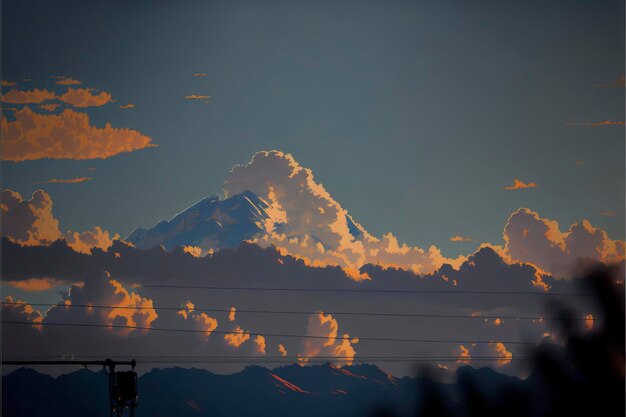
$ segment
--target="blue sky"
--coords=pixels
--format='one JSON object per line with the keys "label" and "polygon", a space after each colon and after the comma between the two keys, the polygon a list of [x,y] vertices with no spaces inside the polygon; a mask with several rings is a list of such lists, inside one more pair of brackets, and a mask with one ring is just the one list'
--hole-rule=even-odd
{"label": "blue sky", "polygon": [[[421,246],[436,244],[447,254],[468,253],[477,243],[452,243],[447,240],[457,234],[500,244],[505,219],[518,207],[528,207],[566,226],[585,217],[615,238],[624,239],[624,126],[584,127],[567,124],[624,120],[624,89],[596,85],[614,83],[624,72],[624,3],[619,1],[341,2],[169,2],[73,1],[56,2],[7,0],[3,4],[3,80],[32,79],[18,87],[54,89],[52,75],[65,75],[112,94],[117,103],[87,110],[95,124],[131,128],[149,136],[160,146],[94,161],[46,160],[3,164],[3,186],[27,195],[41,187],[51,194],[62,229],[82,230],[97,225],[125,236],[138,226],[149,226],[176,213],[205,196],[218,193],[232,165],[247,162],[257,150],[278,149],[293,154],[360,223],[377,236],[391,230],[401,241]],[[94,180],[78,184],[32,184],[50,178],[73,178],[87,175]],[[538,184],[537,188],[512,191],[502,190],[516,178]],[[210,94],[210,103],[183,99],[188,94]],[[135,109],[121,110],[118,104],[135,103]],[[600,216],[610,210],[615,216]]]}

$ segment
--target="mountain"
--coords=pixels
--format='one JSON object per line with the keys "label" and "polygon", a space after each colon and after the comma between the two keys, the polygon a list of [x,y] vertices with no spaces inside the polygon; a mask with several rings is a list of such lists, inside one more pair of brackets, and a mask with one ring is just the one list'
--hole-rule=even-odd
{"label": "mountain", "polygon": [[[213,195],[205,198],[175,216],[168,221],[164,220],[149,229],[138,228],[131,233],[125,240],[140,249],[149,249],[162,244],[169,251],[177,246],[194,246],[199,247],[206,251],[210,249],[237,248],[243,241],[257,237],[264,232],[263,224],[269,217],[267,211],[268,203],[249,190],[228,198],[221,201],[218,195]],[[350,235],[358,239],[363,234],[363,230],[356,224],[350,216],[346,214],[346,220]],[[286,232],[287,224],[275,223],[275,231]],[[313,239],[322,243],[315,235],[311,234]]]}
{"label": "mountain", "polygon": [[140,249],[149,249],[156,246],[162,245],[169,250],[177,246],[196,246],[206,250],[220,248],[235,248],[243,241],[257,236],[262,230],[263,222],[269,217],[265,210],[269,207],[266,202],[251,192],[247,191],[222,200],[215,195],[203,199],[174,217],[168,221],[161,221],[149,230],[138,228],[125,239]]}
{"label": "mountain", "polygon": [[[142,375],[138,380],[139,405],[136,416],[204,416],[223,417],[236,415],[242,417],[277,416],[369,416],[374,409],[386,406],[407,410],[413,405],[419,379],[406,377],[398,379],[371,365],[358,365],[339,368],[328,364],[311,366],[288,365],[270,370],[259,366],[249,366],[240,372],[230,375],[215,374],[206,370],[179,368],[154,369]],[[102,372],[81,370],[54,378],[27,368],[21,368],[3,377],[2,389],[3,399],[3,416],[8,417],[54,417],[105,416],[107,411],[107,376]],[[448,389],[446,384],[439,384],[444,389]]]}

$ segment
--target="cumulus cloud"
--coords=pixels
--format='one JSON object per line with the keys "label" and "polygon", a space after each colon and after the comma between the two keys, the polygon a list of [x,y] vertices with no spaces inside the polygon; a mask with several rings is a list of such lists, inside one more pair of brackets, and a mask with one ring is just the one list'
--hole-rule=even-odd
{"label": "cumulus cloud", "polygon": [[514,190],[532,188],[536,188],[537,184],[533,182],[526,183],[522,181],[517,178],[514,179],[514,183],[513,185],[502,187],[506,190]]}
{"label": "cumulus cloud", "polygon": [[61,114],[44,115],[33,112],[30,108],[26,107],[16,111],[14,115],[15,120],[11,121],[2,116],[1,134],[2,138],[2,158],[7,161],[18,162],[45,158],[56,159],[104,159],[123,153],[157,146],[151,143],[151,138],[137,131],[125,128],[114,128],[108,123],[102,128],[91,125],[89,116],[66,108]]}
{"label": "cumulus cloud", "polygon": [[113,101],[111,94],[103,91],[97,91],[91,88],[80,88],[76,89],[72,88],[68,88],[66,92],[58,96],[58,99],[63,102],[72,106],[81,108],[88,107],[100,107]]}
{"label": "cumulus cloud", "polygon": [[512,361],[513,355],[508,349],[503,342],[492,342],[488,343],[461,345],[458,348],[455,353],[457,357],[456,364],[470,364],[473,362],[473,358],[478,358],[482,360],[478,364],[483,364],[482,359],[486,358],[490,361],[492,361],[498,366],[508,365]]}
{"label": "cumulus cloud", "polygon": [[[61,303],[47,311],[44,322],[69,323],[84,323],[144,327],[149,327],[159,317],[151,299],[143,297],[137,293],[129,290],[120,282],[112,277],[107,271],[98,276],[85,280],[83,284],[74,284],[64,295]],[[113,308],[71,308],[65,306],[74,304],[84,306],[110,306]],[[115,331],[120,334],[128,334],[136,331],[141,333],[145,331],[126,328]]]}
{"label": "cumulus cloud", "polygon": [[117,240],[121,237],[117,234],[111,235],[108,231],[104,230],[98,226],[96,226],[91,230],[80,232],[66,232],[63,236],[63,238],[72,249],[81,253],[90,254],[92,249],[95,248],[106,250],[111,247],[113,240]]}
{"label": "cumulus cloud", "polygon": [[[11,295],[5,297],[2,307],[2,319],[5,321],[23,321],[35,323],[40,323],[43,319],[43,315],[29,304],[21,300],[14,300]],[[40,328],[40,325],[35,327]]]}
{"label": "cumulus cloud", "polygon": [[13,89],[2,95],[2,102],[17,104],[36,104],[41,103],[45,101],[52,100],[56,98],[56,93],[43,89],[39,89],[35,88],[34,90],[21,90]]}
{"label": "cumulus cloud", "polygon": [[90,177],[75,177],[77,178],[63,179],[57,179],[55,178],[43,181],[37,181],[33,183],[35,184],[57,184],[76,183],[80,183],[90,181],[93,179]]}
{"label": "cumulus cloud", "polygon": [[235,348],[239,348],[243,343],[250,339],[250,331],[245,331],[237,324],[232,331],[232,333],[228,333],[224,335],[224,340],[231,346]]}
{"label": "cumulus cloud", "polygon": [[521,208],[510,216],[505,226],[503,235],[505,243],[504,254],[513,260],[531,263],[559,277],[569,277],[576,272],[574,268],[582,261],[589,260],[610,263],[622,262],[625,257],[625,241],[610,239],[605,231],[595,227],[587,220],[571,225],[567,231],[562,232],[557,221],[540,217],[539,214],[527,208]]}
{"label": "cumulus cloud", "polygon": [[228,318],[230,322],[231,321],[234,321],[236,317],[236,309],[235,307],[231,307]]}
{"label": "cumulus cloud", "polygon": [[91,253],[91,249],[96,248],[107,250],[112,244],[113,240],[119,239],[119,234],[112,235],[98,226],[91,230],[80,232],[69,231],[62,233],[59,229],[59,223],[52,212],[53,202],[49,194],[43,190],[36,190],[29,200],[24,200],[20,194],[11,190],[5,190],[2,194],[2,235],[21,245],[31,246],[48,245],[59,239],[64,239],[73,250],[87,254]]}
{"label": "cumulus cloud", "polygon": [[266,354],[266,340],[264,336],[260,335],[259,335],[254,338],[255,349],[256,353],[258,353],[264,355]]}
{"label": "cumulus cloud", "polygon": [[224,193],[226,197],[250,190],[267,202],[269,219],[261,226],[266,232],[254,242],[263,246],[274,245],[285,253],[298,256],[311,266],[340,265],[349,276],[358,279],[368,278],[359,272],[359,268],[369,263],[400,267],[419,273],[432,272],[444,263],[459,265],[464,258],[446,259],[437,247],[432,246],[427,250],[400,243],[392,233],[386,233],[380,239],[368,233],[362,226],[355,222],[345,209],[315,180],[312,171],[299,165],[291,155],[276,151],[257,152],[249,164],[234,166],[224,184]]}
{"label": "cumulus cloud", "polygon": [[306,362],[309,358],[321,356],[324,357],[336,357],[336,363],[342,365],[352,365],[356,352],[353,345],[359,342],[357,338],[350,338],[349,334],[344,334],[338,338],[338,332],[339,326],[337,320],[330,314],[326,314],[319,312],[318,314],[310,315],[307,328],[307,335],[316,336],[316,338],[305,339],[301,356],[302,362]]}
{"label": "cumulus cloud", "polygon": [[36,190],[29,200],[24,200],[20,194],[11,190],[5,190],[2,194],[2,235],[7,237],[15,242],[26,245],[30,245],[49,244],[61,237],[61,233],[59,229],[59,223],[52,213],[53,202],[49,194],[42,190]]}
{"label": "cumulus cloud", "polygon": [[195,305],[190,301],[186,301],[184,304],[182,309],[176,313],[185,320],[194,324],[194,329],[202,331],[202,336],[208,338],[218,325],[217,319],[209,316],[205,313],[195,311]]}

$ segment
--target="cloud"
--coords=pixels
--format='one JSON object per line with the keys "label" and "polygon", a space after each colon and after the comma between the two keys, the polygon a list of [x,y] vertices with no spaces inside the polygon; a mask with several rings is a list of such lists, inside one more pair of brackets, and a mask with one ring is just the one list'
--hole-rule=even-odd
{"label": "cloud", "polygon": [[228,318],[230,322],[231,321],[234,321],[236,317],[236,309],[235,307],[231,307]]}
{"label": "cloud", "polygon": [[15,86],[18,84],[15,82],[4,80],[3,81],[2,79],[1,84],[4,88],[4,86],[10,87],[8,86]]}
{"label": "cloud", "polygon": [[[109,272],[105,272],[86,280],[82,285],[75,284],[64,294],[61,302],[56,306],[51,308],[46,314],[44,322],[71,323],[85,323],[145,327],[150,327],[154,321],[159,317],[151,299],[142,296],[135,292],[129,290],[120,282],[112,278]],[[109,306],[114,307],[105,309],[95,308],[70,308],[65,305],[80,305]],[[130,329],[120,329],[115,332],[123,335],[135,332],[145,332],[140,330]]]}
{"label": "cloud", "polygon": [[205,77],[209,74],[203,73],[194,73],[193,76],[196,77]]}
{"label": "cloud", "polygon": [[319,313],[309,316],[307,330],[307,335],[319,337],[321,336],[324,338],[315,338],[305,339],[302,352],[302,361],[306,363],[309,358],[318,356],[325,357],[337,357],[336,363],[342,365],[351,365],[356,354],[353,345],[359,342],[357,338],[350,339],[349,335],[345,334],[341,337],[337,337],[339,325],[336,319],[330,314]]}
{"label": "cloud", "polygon": [[[38,311],[24,301],[20,300],[14,300],[11,295],[5,297],[2,307],[2,319],[5,321],[23,321],[35,323],[40,323],[43,319],[43,315]],[[40,328],[40,326],[35,326],[36,328]]]}
{"label": "cloud", "polygon": [[459,345],[457,354],[456,354],[459,359],[457,359],[457,364],[469,364],[471,361],[471,355],[469,349],[464,345]]}
{"label": "cloud", "polygon": [[368,233],[362,226],[355,222],[345,209],[315,180],[312,171],[299,165],[291,155],[276,151],[263,151],[255,154],[249,164],[234,166],[224,184],[224,193],[226,197],[247,191],[251,191],[267,202],[269,218],[261,226],[266,232],[254,242],[262,246],[274,245],[283,253],[297,256],[310,265],[320,267],[331,265],[341,266],[348,275],[355,279],[367,279],[358,271],[362,266],[369,263],[399,267],[419,273],[432,272],[444,263],[459,265],[464,258],[450,259],[444,257],[438,248],[431,246],[428,250],[401,244],[393,234],[388,233],[379,238]]}
{"label": "cloud", "polygon": [[6,284],[12,287],[17,288],[23,291],[28,292],[35,292],[44,291],[55,288],[65,283],[64,282],[56,279],[48,278],[30,278],[30,279],[19,281],[5,281]]}
{"label": "cloud", "polygon": [[456,235],[448,239],[452,242],[471,242],[474,240],[468,237],[464,237],[459,235]]}
{"label": "cloud", "polygon": [[503,237],[505,242],[504,255],[518,261],[531,263],[546,271],[560,277],[571,277],[575,272],[575,268],[582,259],[607,263],[623,262],[625,257],[625,241],[610,239],[605,231],[595,227],[587,220],[571,225],[567,231],[562,232],[557,221],[540,217],[539,214],[527,208],[521,208],[510,216],[505,226]]}
{"label": "cloud", "polygon": [[39,89],[35,88],[34,90],[26,90],[22,91],[15,89],[9,91],[2,96],[2,101],[7,103],[20,104],[34,104],[41,103],[45,101],[52,100],[56,98],[56,93],[43,89]]}
{"label": "cloud", "polygon": [[567,126],[584,127],[592,127],[615,126],[624,126],[626,122],[622,121],[617,121],[606,120],[602,121],[594,122],[589,122],[567,123]]}
{"label": "cloud", "polygon": [[20,194],[11,190],[5,190],[2,194],[2,235],[8,237],[13,241],[25,245],[32,245],[49,244],[61,237],[58,220],[53,216],[52,209],[53,203],[49,194],[42,190],[36,190],[29,200],[24,200]]}
{"label": "cloud", "polygon": [[58,97],[58,99],[65,103],[72,105],[72,106],[81,108],[88,107],[98,107],[113,102],[111,94],[103,91],[98,92],[94,89],[90,88],[80,88],[76,89],[72,88],[68,88],[66,92]]}
{"label": "cloud", "polygon": [[266,353],[266,340],[264,336],[259,335],[255,337],[254,341],[255,347],[255,351],[260,354],[265,355]]}
{"label": "cloud", "polygon": [[287,352],[288,353],[284,345],[282,344],[278,344],[278,348],[279,354],[283,357],[287,356]]}
{"label": "cloud", "polygon": [[82,84],[82,82],[78,80],[70,78],[71,77],[61,77],[54,83],[58,85],[63,85],[67,86],[72,85],[78,85]]}
{"label": "cloud", "polygon": [[585,317],[585,327],[588,331],[589,330],[593,329],[594,325],[594,316],[591,314],[587,314]]}
{"label": "cloud", "polygon": [[191,94],[193,95],[189,95],[185,96],[185,99],[198,100],[206,100],[211,99],[211,96],[205,95]]}
{"label": "cloud", "polygon": [[63,234],[63,238],[74,251],[87,254],[90,254],[93,248],[97,248],[105,251],[111,247],[113,240],[117,240],[121,237],[117,234],[112,235],[107,231],[103,230],[98,226],[96,226],[91,230],[80,232],[73,232],[69,231]]}
{"label": "cloud", "polygon": [[183,246],[183,251],[195,257],[201,257],[202,255],[202,248],[195,246]]}
{"label": "cloud", "polygon": [[135,104],[129,103],[125,105],[120,105],[119,108],[122,109],[131,109],[136,107]]}
{"label": "cloud", "polygon": [[68,183],[80,183],[90,181],[93,179],[90,177],[75,177],[77,178],[65,179],[50,179],[45,181],[41,181],[33,182],[33,184],[47,184]]}
{"label": "cloud", "polygon": [[605,217],[612,217],[616,216],[616,213],[612,211],[602,211],[598,213],[598,214]]}
{"label": "cloud", "polygon": [[514,184],[510,186],[508,186],[502,187],[506,190],[514,190],[532,188],[536,188],[537,184],[533,182],[526,183],[522,181],[517,178],[514,179]]}
{"label": "cloud", "polygon": [[7,161],[18,162],[45,158],[56,159],[105,159],[119,154],[157,146],[151,143],[151,138],[131,129],[121,128],[114,128],[108,123],[102,128],[91,125],[89,115],[68,109],[57,115],[42,115],[34,112],[26,107],[14,113],[15,121],[9,121],[2,116],[1,134],[3,139],[2,144],[2,158]]}
{"label": "cloud", "polygon": [[206,340],[217,327],[219,322],[214,318],[209,316],[203,312],[198,312],[194,310],[195,308],[194,304],[190,301],[186,301],[182,309],[176,313],[185,320],[192,322],[195,330],[199,330],[203,332],[201,336],[206,336],[204,339]]}
{"label": "cloud", "polygon": [[69,231],[62,233],[59,229],[59,223],[52,212],[53,202],[49,194],[43,190],[36,190],[29,200],[24,200],[20,194],[11,190],[5,190],[2,194],[2,235],[21,245],[31,246],[48,245],[57,240],[64,239],[73,250],[87,254],[91,253],[91,248],[107,249],[111,246],[114,239],[120,239],[118,234],[113,235],[97,226],[91,230],[80,232]]}
{"label": "cloud", "polygon": [[232,333],[228,333],[224,335],[224,339],[229,345],[233,347],[238,348],[245,342],[250,339],[250,331],[245,331],[237,324]]}
{"label": "cloud", "polygon": [[60,107],[60,104],[54,103],[50,103],[46,104],[42,104],[38,105],[38,108],[51,112],[55,110],[59,107]]}

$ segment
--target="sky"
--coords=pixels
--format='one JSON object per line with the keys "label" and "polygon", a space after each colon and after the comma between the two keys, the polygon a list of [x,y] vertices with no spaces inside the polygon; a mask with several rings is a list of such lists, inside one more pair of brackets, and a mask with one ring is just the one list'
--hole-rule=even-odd
{"label": "sky", "polygon": [[[469,363],[469,357],[497,355],[494,365],[507,374],[525,375],[511,359],[523,353],[522,344],[564,343],[545,319],[545,293],[578,293],[582,265],[625,265],[624,4],[618,1],[227,1],[6,1],[2,4],[2,264],[3,318],[28,325],[3,325],[3,351],[18,354],[106,354],[253,355],[347,356],[433,354],[464,355],[456,365]],[[165,290],[152,285],[326,288],[328,293],[298,295]],[[440,314],[446,321],[336,314],[366,310],[373,304],[382,312]],[[596,310],[588,303],[578,302],[582,332],[593,329]],[[435,338],[425,346],[370,343],[380,338]],[[267,308],[305,311],[290,317],[244,313]],[[135,327],[184,329],[181,339]],[[412,369],[406,364],[389,365],[394,374],[407,375]],[[93,336],[67,326],[93,324]],[[424,290],[447,296],[412,296]],[[359,293],[364,289],[381,290],[377,295]],[[129,235],[139,227],[151,230]]]}
{"label": "sky", "polygon": [[[168,218],[208,195],[222,193],[222,184],[233,165],[247,163],[257,151],[276,149],[292,154],[362,224],[377,235],[391,231],[409,245],[438,245],[450,257],[473,250],[476,244],[448,241],[455,234],[498,244],[508,215],[519,207],[529,207],[565,225],[587,218],[615,238],[624,238],[624,126],[584,126],[603,121],[624,121],[624,89],[610,87],[624,72],[623,3],[618,1],[430,2],[187,2],[183,5],[167,2],[84,2],[6,1],[3,5],[3,80],[31,79],[18,87],[58,89],[52,76],[66,76],[111,94],[116,103],[87,109],[93,124],[132,128],[150,137],[158,147],[87,161],[45,159],[3,163],[3,186],[27,195],[41,187],[51,194],[63,230],[81,230],[97,225],[125,237],[137,227],[151,225]],[[72,178],[90,176],[92,181],[72,184],[33,184],[53,178]],[[538,187],[513,191],[503,190],[517,178]],[[211,96],[209,103],[183,98],[192,94]],[[118,108],[127,102],[136,105],[131,109]]]}

